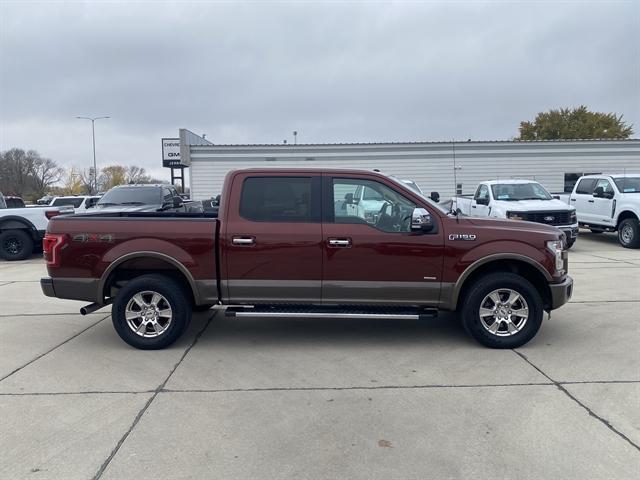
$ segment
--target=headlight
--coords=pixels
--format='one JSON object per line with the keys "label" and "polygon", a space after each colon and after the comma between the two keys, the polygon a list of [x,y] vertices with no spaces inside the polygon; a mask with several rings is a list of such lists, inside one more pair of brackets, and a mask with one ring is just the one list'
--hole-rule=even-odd
{"label": "headlight", "polygon": [[519,220],[524,220],[524,216],[523,216],[522,212],[512,212],[508,211],[507,213],[507,217],[508,219]]}
{"label": "headlight", "polygon": [[577,222],[577,215],[575,210],[574,210],[570,212],[570,223],[572,223],[572,224]]}
{"label": "headlight", "polygon": [[562,273],[564,270],[564,262],[562,257],[563,241],[561,240],[554,240],[550,241],[547,241],[546,244],[547,249],[554,255],[555,261],[555,268],[557,272]]}

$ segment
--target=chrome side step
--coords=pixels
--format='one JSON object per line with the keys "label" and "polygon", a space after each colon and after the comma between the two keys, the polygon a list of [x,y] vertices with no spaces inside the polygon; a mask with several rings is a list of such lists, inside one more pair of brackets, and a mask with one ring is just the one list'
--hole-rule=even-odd
{"label": "chrome side step", "polygon": [[413,310],[403,309],[375,309],[337,308],[324,308],[273,306],[235,307],[226,308],[225,315],[231,317],[256,318],[323,318],[346,319],[372,319],[395,320],[420,320],[437,317],[437,309],[417,309]]}

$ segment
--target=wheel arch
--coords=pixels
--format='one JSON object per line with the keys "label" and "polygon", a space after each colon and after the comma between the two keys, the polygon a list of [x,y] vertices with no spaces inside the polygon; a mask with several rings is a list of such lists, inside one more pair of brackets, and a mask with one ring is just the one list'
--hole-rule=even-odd
{"label": "wheel arch", "polygon": [[5,230],[20,229],[29,231],[34,240],[37,233],[37,230],[34,224],[27,219],[23,217],[10,215],[11,216],[0,217],[0,232]]}
{"label": "wheel arch", "polygon": [[469,266],[462,274],[454,285],[451,294],[450,306],[453,311],[459,308],[461,300],[465,297],[465,293],[476,280],[487,274],[497,272],[504,272],[515,273],[527,279],[538,291],[542,298],[545,310],[551,306],[551,291],[549,287],[549,283],[552,279],[551,275],[541,264],[530,258],[522,255],[514,254],[495,254],[478,260]]}
{"label": "wheel arch", "polygon": [[126,254],[113,261],[101,276],[98,286],[98,292],[101,303],[106,298],[111,296],[111,289],[121,282],[125,282],[147,274],[156,274],[165,275],[175,279],[181,285],[185,285],[184,289],[191,301],[197,304],[200,302],[200,295],[195,280],[187,268],[177,260],[167,255],[158,252],[144,251]]}
{"label": "wheel arch", "polygon": [[632,211],[630,210],[623,210],[618,216],[616,224],[616,228],[619,228],[620,225],[624,220],[629,219],[638,219],[638,215]]}

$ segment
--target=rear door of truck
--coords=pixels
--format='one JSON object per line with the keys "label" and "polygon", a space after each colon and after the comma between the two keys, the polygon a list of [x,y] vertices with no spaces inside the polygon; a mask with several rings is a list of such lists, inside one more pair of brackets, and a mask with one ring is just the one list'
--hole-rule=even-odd
{"label": "rear door of truck", "polygon": [[221,235],[221,246],[224,257],[225,271],[221,282],[222,294],[229,303],[320,303],[321,297],[322,262],[321,201],[321,173],[313,174],[306,172],[245,172],[236,173],[231,181],[229,194],[221,209],[225,209]]}

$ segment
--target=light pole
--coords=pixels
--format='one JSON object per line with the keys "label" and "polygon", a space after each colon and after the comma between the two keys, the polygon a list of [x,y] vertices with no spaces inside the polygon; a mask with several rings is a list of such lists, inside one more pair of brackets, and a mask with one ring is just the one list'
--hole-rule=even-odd
{"label": "light pole", "polygon": [[94,194],[97,193],[97,167],[96,163],[95,140],[95,121],[101,119],[106,119],[110,118],[109,116],[91,117],[87,117],[77,116],[76,119],[83,119],[90,120],[92,124],[92,134],[93,156],[93,166],[94,188]]}

